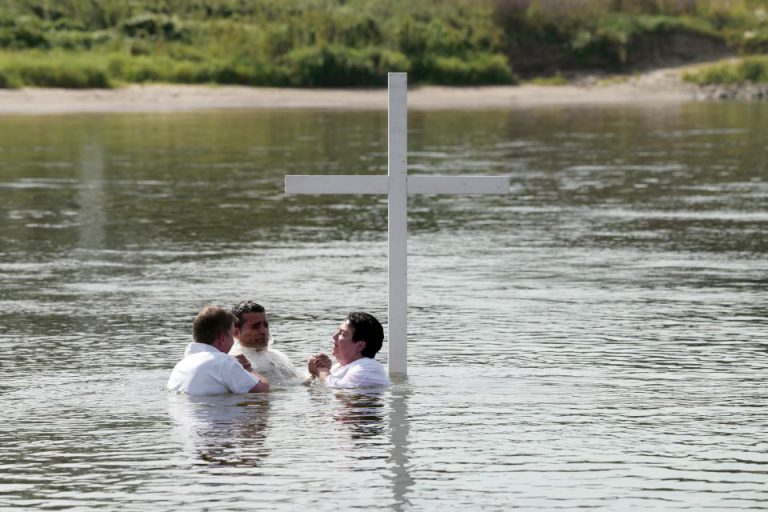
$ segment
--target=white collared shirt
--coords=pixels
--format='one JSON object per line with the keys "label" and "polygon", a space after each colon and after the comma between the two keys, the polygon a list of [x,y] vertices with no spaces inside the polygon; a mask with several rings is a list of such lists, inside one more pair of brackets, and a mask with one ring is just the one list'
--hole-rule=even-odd
{"label": "white collared shirt", "polygon": [[192,395],[213,395],[231,393],[246,393],[261,381],[245,370],[235,358],[220,351],[211,345],[193,342],[186,347],[185,356],[174,368],[167,383],[167,388],[172,391],[183,392]]}

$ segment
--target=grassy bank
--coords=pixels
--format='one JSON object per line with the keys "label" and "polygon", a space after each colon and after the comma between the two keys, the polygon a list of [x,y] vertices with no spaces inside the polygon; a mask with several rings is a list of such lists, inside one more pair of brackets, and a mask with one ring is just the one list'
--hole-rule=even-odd
{"label": "grassy bank", "polygon": [[503,34],[492,20],[492,4],[485,2],[424,0],[416,3],[409,0],[366,1],[358,0],[264,0],[256,2],[242,0],[198,1],[161,0],[146,2],[63,0],[59,2],[8,0],[0,11],[0,81],[8,86],[31,85],[90,87],[95,82],[110,86],[128,82],[207,83],[319,87],[342,86],[374,86],[386,84],[386,71],[408,71],[416,82],[450,84],[513,83],[517,80],[502,50]]}
{"label": "grassy bank", "polygon": [[99,0],[0,0],[0,87],[40,86],[59,87],[113,87],[127,82],[208,83],[304,87],[360,87],[385,85],[387,71],[408,71],[411,83],[459,85],[514,84],[520,76],[558,76],[561,71],[605,69],[612,71],[636,67],[664,54],[673,39],[684,37],[700,46],[689,49],[692,56],[703,48],[748,53],[768,52],[768,0],[419,0],[217,0]]}

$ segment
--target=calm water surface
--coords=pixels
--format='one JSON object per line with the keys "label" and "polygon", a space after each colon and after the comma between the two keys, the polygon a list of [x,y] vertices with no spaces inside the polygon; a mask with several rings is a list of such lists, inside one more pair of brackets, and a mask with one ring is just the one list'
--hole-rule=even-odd
{"label": "calm water surface", "polygon": [[381,394],[334,393],[321,387],[278,389],[266,397],[237,396],[197,399],[166,394],[163,385],[188,340],[192,316],[206,303],[229,305],[249,297],[268,306],[277,346],[299,364],[309,353],[329,349],[333,329],[348,310],[366,309],[386,320],[386,200],[374,197],[288,197],[282,191],[284,174],[377,174],[386,172],[386,113],[380,112],[263,111],[186,114],[5,117],[0,124],[0,411],[0,509],[241,510],[355,509],[448,510],[725,510],[764,509],[768,504],[768,302],[768,104],[695,103],[663,108],[621,107],[525,110],[412,112],[409,122],[411,174],[499,174],[511,177],[510,197],[414,197],[410,200],[409,277],[409,376]]}

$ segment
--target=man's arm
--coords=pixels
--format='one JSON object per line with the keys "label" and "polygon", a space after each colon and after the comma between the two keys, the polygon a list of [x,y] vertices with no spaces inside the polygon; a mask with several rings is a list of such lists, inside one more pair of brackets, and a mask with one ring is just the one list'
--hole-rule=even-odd
{"label": "man's arm", "polygon": [[268,392],[270,389],[268,381],[264,377],[259,375],[254,372],[250,373],[259,379],[259,383],[252,387],[249,391],[249,393],[261,393]]}
{"label": "man's arm", "polygon": [[261,393],[268,392],[270,388],[268,381],[265,377],[257,373],[252,370],[252,365],[250,361],[244,354],[239,354],[235,357],[242,367],[246,371],[253,376],[257,378],[260,381],[247,392],[252,393]]}

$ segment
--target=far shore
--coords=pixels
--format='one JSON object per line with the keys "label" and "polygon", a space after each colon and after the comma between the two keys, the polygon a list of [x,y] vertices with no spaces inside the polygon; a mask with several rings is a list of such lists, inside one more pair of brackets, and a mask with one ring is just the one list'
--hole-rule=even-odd
{"label": "far shore", "polygon": [[[82,113],[133,112],[139,113],[166,112],[184,112],[226,109],[297,109],[380,110],[388,108],[386,89],[289,89],[234,86],[168,85],[130,85],[115,89],[92,89],[84,90],[29,88],[14,90],[0,90],[0,114],[36,115]],[[445,87],[427,86],[410,88],[408,95],[409,108],[419,110],[523,108],[529,107],[628,104],[662,105],[696,100],[700,96],[698,87],[681,81],[679,67],[610,80],[585,79],[566,85],[551,86],[526,84],[517,86],[467,87]]]}

